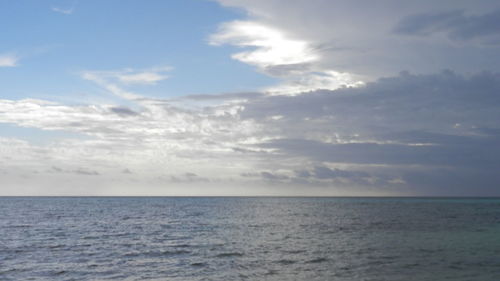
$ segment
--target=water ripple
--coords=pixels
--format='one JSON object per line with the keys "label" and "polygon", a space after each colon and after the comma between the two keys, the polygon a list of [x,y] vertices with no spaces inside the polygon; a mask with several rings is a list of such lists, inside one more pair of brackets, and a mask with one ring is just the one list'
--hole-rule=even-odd
{"label": "water ripple", "polygon": [[500,200],[458,199],[276,198],[0,198],[0,280],[233,280],[391,280],[495,280],[500,269],[500,218]]}

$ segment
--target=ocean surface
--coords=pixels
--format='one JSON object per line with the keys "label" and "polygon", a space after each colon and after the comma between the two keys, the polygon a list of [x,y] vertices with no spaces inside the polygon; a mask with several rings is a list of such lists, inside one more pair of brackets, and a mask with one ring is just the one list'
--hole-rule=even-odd
{"label": "ocean surface", "polygon": [[2,197],[0,201],[0,280],[308,280],[481,280],[490,281],[500,280],[500,199],[388,198],[12,198]]}

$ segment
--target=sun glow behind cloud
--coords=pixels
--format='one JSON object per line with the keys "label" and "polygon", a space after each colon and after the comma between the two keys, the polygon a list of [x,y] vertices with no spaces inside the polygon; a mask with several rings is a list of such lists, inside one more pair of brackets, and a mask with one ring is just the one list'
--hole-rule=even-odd
{"label": "sun glow behind cloud", "polygon": [[299,40],[290,39],[282,32],[255,22],[247,21],[233,21],[221,25],[219,32],[211,36],[210,43],[216,45],[227,44],[231,44],[242,47],[256,47],[255,50],[241,52],[233,55],[232,57],[243,62],[257,66],[263,69],[277,65],[298,64],[306,63],[314,61],[318,59],[317,55],[313,53],[307,42]]}
{"label": "sun glow behind cloud", "polygon": [[351,74],[322,68],[316,64],[322,58],[314,49],[311,43],[303,40],[292,39],[282,31],[269,27],[257,22],[247,21],[235,21],[225,23],[220,26],[219,31],[210,37],[210,43],[214,45],[229,44],[240,47],[253,49],[233,54],[232,58],[257,67],[260,72],[279,78],[284,82],[280,84],[263,90],[271,94],[296,94],[321,89],[336,89],[343,86],[356,87],[364,84],[363,82],[355,80]]}

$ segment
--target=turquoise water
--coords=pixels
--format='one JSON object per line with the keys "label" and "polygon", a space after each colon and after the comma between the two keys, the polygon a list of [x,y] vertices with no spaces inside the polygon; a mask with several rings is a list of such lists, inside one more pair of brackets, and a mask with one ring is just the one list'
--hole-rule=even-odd
{"label": "turquoise water", "polygon": [[357,198],[5,198],[0,198],[0,280],[455,280],[500,280],[500,199]]}

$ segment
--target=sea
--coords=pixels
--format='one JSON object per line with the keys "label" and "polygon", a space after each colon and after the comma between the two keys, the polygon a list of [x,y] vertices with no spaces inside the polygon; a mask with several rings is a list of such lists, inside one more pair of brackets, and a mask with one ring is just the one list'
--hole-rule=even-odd
{"label": "sea", "polygon": [[267,280],[374,280],[469,280],[500,281],[500,198],[325,198],[221,197],[0,197],[0,280]]}

